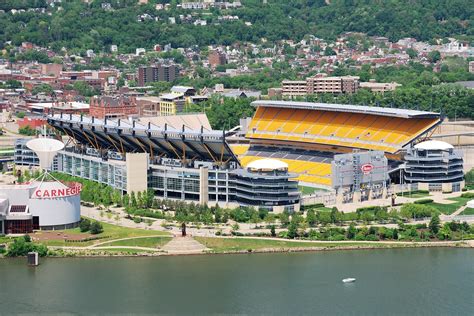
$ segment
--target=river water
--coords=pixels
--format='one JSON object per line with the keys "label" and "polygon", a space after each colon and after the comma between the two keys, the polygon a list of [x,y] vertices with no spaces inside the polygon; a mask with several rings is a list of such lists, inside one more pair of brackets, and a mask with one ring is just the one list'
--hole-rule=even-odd
{"label": "river water", "polygon": [[[398,249],[266,254],[166,257],[142,258],[88,258],[42,259],[39,267],[34,268],[26,266],[26,259],[0,260],[0,314],[25,313],[43,313],[102,314],[106,313],[161,314],[216,314],[345,315],[349,314],[370,315],[474,315],[474,249],[433,248],[418,249]],[[357,281],[351,284],[344,284],[340,281],[346,277],[356,277]]]}

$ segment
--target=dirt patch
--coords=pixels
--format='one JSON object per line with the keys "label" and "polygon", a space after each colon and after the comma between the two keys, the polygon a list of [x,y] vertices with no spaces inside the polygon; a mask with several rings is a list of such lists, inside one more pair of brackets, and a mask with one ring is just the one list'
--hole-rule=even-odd
{"label": "dirt patch", "polygon": [[49,231],[43,231],[41,232],[36,232],[30,235],[34,241],[45,241],[52,240],[73,241],[84,241],[92,238],[95,235],[84,233],[69,233]]}

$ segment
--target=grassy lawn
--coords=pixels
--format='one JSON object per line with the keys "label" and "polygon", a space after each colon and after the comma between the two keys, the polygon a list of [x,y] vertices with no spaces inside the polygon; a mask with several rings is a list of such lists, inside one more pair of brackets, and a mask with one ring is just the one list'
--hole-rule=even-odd
{"label": "grassy lawn", "polygon": [[[94,236],[100,237],[103,236],[107,238],[105,238],[84,242],[66,242],[62,240],[55,240],[41,241],[41,243],[50,246],[73,246],[78,247],[85,246],[89,246],[93,244],[110,240],[132,237],[148,236],[161,235],[165,236],[169,236],[169,233],[165,232],[158,231],[124,227],[102,222],[101,221],[104,231],[100,234]],[[82,234],[79,228],[76,228],[57,232],[61,232],[75,234]]]}
{"label": "grassy lawn", "polygon": [[474,215],[474,208],[467,208],[465,209],[464,210],[464,211],[459,214],[461,215]]}
{"label": "grassy lawn", "polygon": [[443,204],[434,202],[426,204],[424,205],[432,206],[439,210],[440,212],[444,214],[449,215],[453,213],[466,204],[472,198],[468,198],[457,197],[453,198],[450,198],[446,200],[454,201],[454,203],[447,204]]}
{"label": "grassy lawn", "polygon": [[320,208],[316,208],[315,211],[327,212],[331,212],[332,210],[332,208],[326,207],[318,207]]}
{"label": "grassy lawn", "polygon": [[321,188],[320,188],[305,186],[300,186],[302,185],[298,186],[298,187],[302,195],[309,195],[319,191],[324,192],[329,191]]}
{"label": "grassy lawn", "polygon": [[419,198],[426,197],[430,196],[430,194],[426,192],[412,191],[408,191],[401,193],[397,193],[397,196],[401,197],[414,198]]}
{"label": "grassy lawn", "polygon": [[[250,249],[255,250],[272,248],[276,249],[289,248],[320,247],[363,246],[367,246],[367,244],[354,242],[348,243],[344,243],[304,242],[306,243],[293,241],[281,240],[250,239],[236,238],[224,238],[202,237],[195,237],[196,240],[215,252],[238,251],[245,251]],[[380,247],[386,247],[388,244],[372,244],[369,246]]]}
{"label": "grassy lawn", "polygon": [[169,242],[172,238],[170,237],[149,237],[145,238],[140,238],[125,240],[118,241],[114,241],[107,243],[99,245],[102,246],[134,246],[139,247],[158,248],[162,247],[164,245]]}
{"label": "grassy lawn", "polygon": [[153,253],[156,251],[146,250],[139,250],[127,248],[117,248],[113,249],[98,249],[94,250],[92,249],[86,251],[88,252],[96,254],[103,253],[112,253],[110,254],[119,253],[124,253],[130,255],[134,255],[142,253]]}

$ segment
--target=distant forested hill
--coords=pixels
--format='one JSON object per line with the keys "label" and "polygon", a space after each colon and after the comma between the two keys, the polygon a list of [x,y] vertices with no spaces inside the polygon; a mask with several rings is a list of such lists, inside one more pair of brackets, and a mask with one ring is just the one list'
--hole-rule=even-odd
{"label": "distant forested hill", "polygon": [[[474,42],[474,9],[473,0],[268,0],[266,5],[262,0],[242,0],[243,8],[224,11],[210,10],[210,14],[199,17],[209,22],[207,26],[198,26],[184,23],[177,17],[181,14],[190,14],[192,11],[175,8],[178,1],[150,0],[148,5],[137,5],[138,0],[94,0],[89,5],[80,0],[64,0],[53,8],[47,5],[47,0],[0,0],[0,10],[6,10],[5,14],[0,14],[0,45],[10,40],[17,45],[23,41],[28,41],[59,50],[62,46],[83,51],[87,49],[102,50],[112,44],[117,44],[122,52],[132,51],[137,47],[144,47],[148,48],[157,43],[165,44],[170,43],[175,47],[187,47],[192,45],[231,44],[237,41],[249,41],[256,42],[265,37],[270,42],[282,39],[292,39],[299,40],[308,34],[327,39],[333,39],[341,33],[350,31],[388,37],[392,40],[397,40],[403,37],[414,37],[420,40],[428,41],[434,38],[456,37]],[[15,9],[37,8],[46,6],[52,15],[35,12],[26,12],[13,15],[8,10]],[[216,26],[217,15],[238,15],[240,20],[232,22],[221,22]],[[171,2],[171,9],[158,11],[154,8],[157,2]],[[107,10],[101,7],[104,2],[110,3],[113,10]],[[176,17],[176,24],[169,24],[169,17]],[[253,26],[246,26],[244,22],[251,22]],[[146,15],[142,22],[138,16]],[[56,10],[59,4],[63,10]]]}

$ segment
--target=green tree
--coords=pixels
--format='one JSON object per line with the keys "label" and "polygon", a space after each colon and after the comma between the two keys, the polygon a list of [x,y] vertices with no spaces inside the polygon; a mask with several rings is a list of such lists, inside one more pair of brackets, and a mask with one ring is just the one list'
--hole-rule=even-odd
{"label": "green tree", "polygon": [[19,133],[23,135],[31,136],[36,135],[36,130],[32,128],[28,125],[23,126],[25,127],[19,128]]}
{"label": "green tree", "polygon": [[17,80],[10,79],[5,82],[5,84],[6,88],[13,89],[18,89],[22,88],[22,84],[21,82]]}
{"label": "green tree", "polygon": [[346,237],[348,239],[354,239],[357,233],[357,230],[354,224],[355,223],[350,223],[350,225],[347,230]]}
{"label": "green tree", "polygon": [[103,232],[103,227],[101,223],[97,221],[93,221],[90,225],[90,233],[93,234],[99,234]]}
{"label": "green tree", "polygon": [[135,197],[135,193],[133,190],[130,195],[130,206],[134,209],[136,209],[138,205],[137,202],[136,195]]}
{"label": "green tree", "polygon": [[314,210],[312,209],[311,209],[307,211],[306,219],[310,227],[312,227],[316,226],[317,220],[317,218]]}
{"label": "green tree", "polygon": [[270,229],[270,233],[272,237],[276,237],[276,234],[275,225],[271,225]]}
{"label": "green tree", "polygon": [[239,228],[240,230],[240,225],[239,227],[238,223],[235,223],[231,226],[232,232],[238,232]]}
{"label": "green tree", "polygon": [[329,56],[336,55],[336,52],[330,47],[328,45],[325,49],[324,54],[325,56]]}
{"label": "green tree", "polygon": [[415,59],[418,55],[418,52],[414,49],[412,48],[408,48],[406,51],[406,52],[409,56],[411,59]]}
{"label": "green tree", "polygon": [[40,94],[38,93],[43,93],[47,95],[52,95],[54,92],[53,88],[48,84],[42,84],[35,86],[32,90],[32,94],[35,95]]}
{"label": "green tree", "polygon": [[284,210],[279,216],[280,222],[283,227],[287,226],[290,222],[289,215],[288,211]]}
{"label": "green tree", "polygon": [[90,97],[99,94],[98,91],[97,91],[86,82],[84,81],[75,81],[73,85],[73,89],[80,95],[87,97]]}
{"label": "green tree", "polygon": [[91,223],[89,219],[85,218],[82,218],[80,222],[79,227],[81,232],[85,232],[89,231],[91,227]]}
{"label": "green tree", "polygon": [[452,237],[452,232],[449,226],[450,225],[445,225],[439,230],[438,235],[439,239],[444,240],[450,240]]}
{"label": "green tree", "polygon": [[298,224],[295,222],[293,221],[292,220],[288,226],[287,236],[289,239],[293,239],[297,237],[298,235]]}
{"label": "green tree", "polygon": [[439,61],[441,59],[441,55],[439,51],[435,50],[430,52],[427,57],[428,59],[431,63],[435,63]]}
{"label": "green tree", "polygon": [[429,227],[430,233],[434,236],[438,234],[440,227],[440,221],[439,216],[440,215],[436,214],[432,216],[430,221],[429,223]]}

